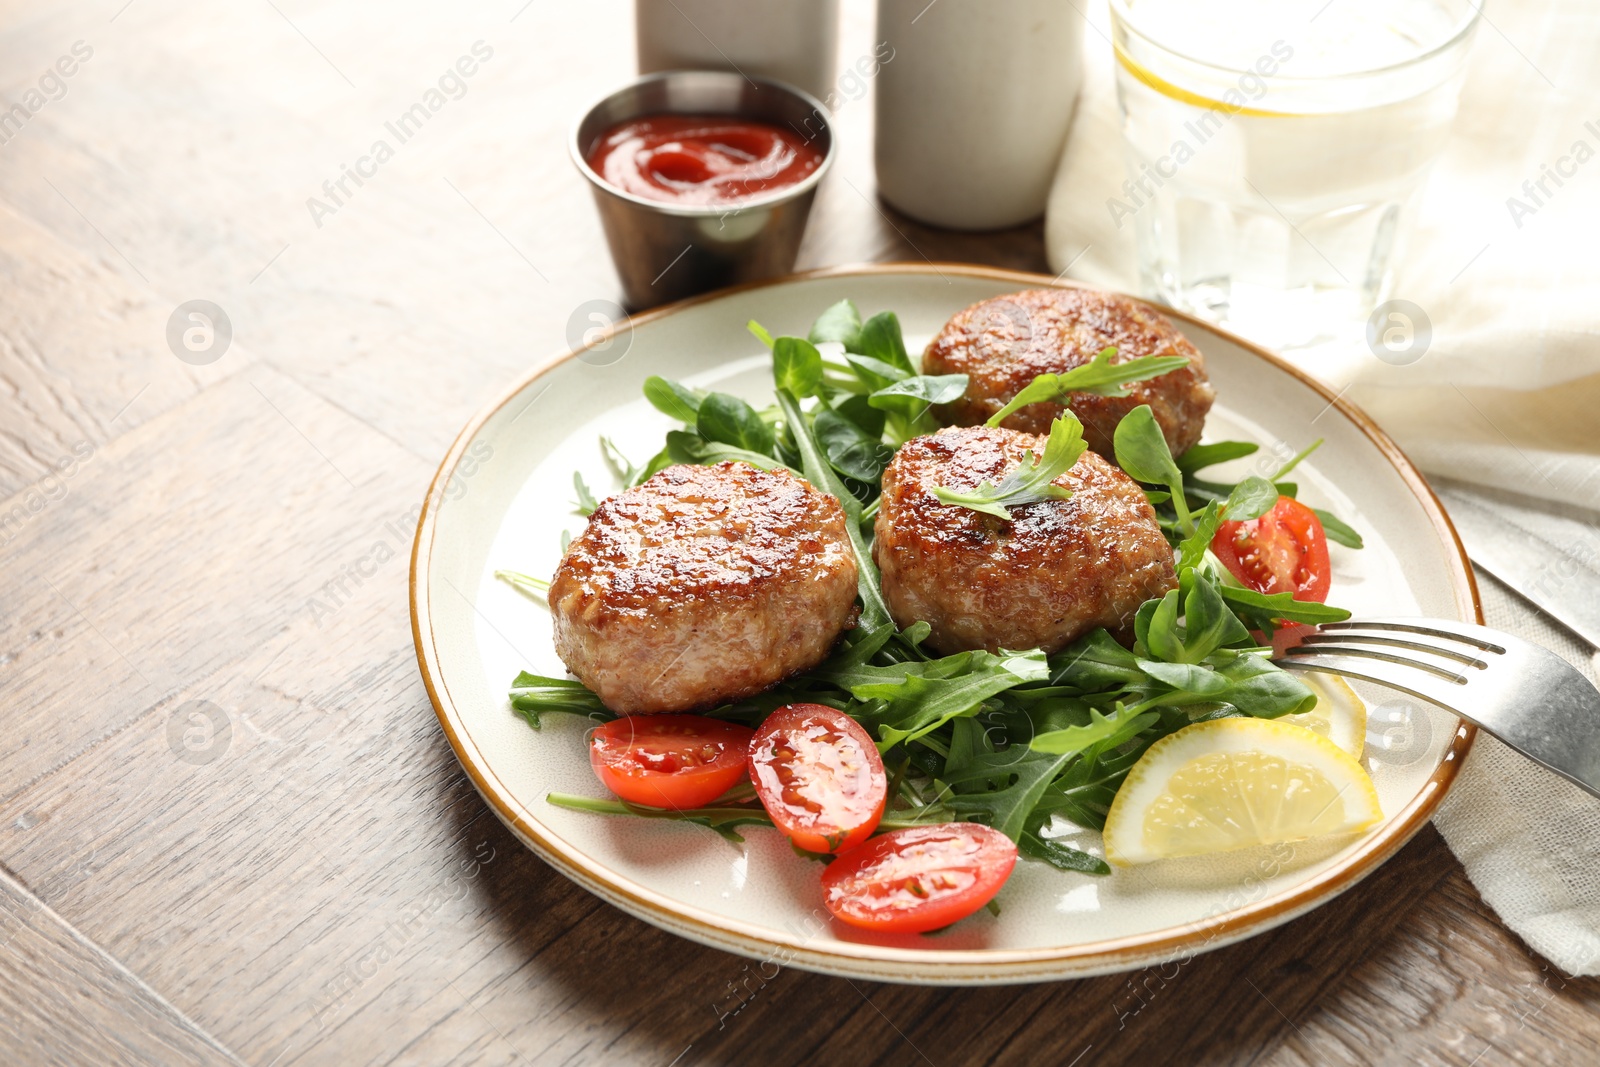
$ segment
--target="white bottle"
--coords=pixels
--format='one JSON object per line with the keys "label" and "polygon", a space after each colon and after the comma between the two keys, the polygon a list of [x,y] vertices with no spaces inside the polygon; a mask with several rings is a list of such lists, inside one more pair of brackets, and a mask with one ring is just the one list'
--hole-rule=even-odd
{"label": "white bottle", "polygon": [[998,229],[1030,221],[1043,213],[1054,171],[1065,143],[1082,77],[1083,16],[1066,0],[934,0],[878,0],[877,38],[893,48],[894,62],[884,64],[876,82],[876,161],[878,192],[894,208],[925,223],[961,230]]}
{"label": "white bottle", "polygon": [[822,101],[832,89],[837,66],[838,0],[635,0],[638,67],[641,75],[665,70],[696,69],[734,71],[755,77],[766,77],[792,84]]}

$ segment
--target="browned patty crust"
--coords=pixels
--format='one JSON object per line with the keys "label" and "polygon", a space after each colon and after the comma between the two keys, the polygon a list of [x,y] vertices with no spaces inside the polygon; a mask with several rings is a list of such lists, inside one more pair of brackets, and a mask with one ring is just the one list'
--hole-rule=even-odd
{"label": "browned patty crust", "polygon": [[903,628],[921,619],[933,628],[926,644],[943,654],[972,649],[1058,649],[1097,626],[1125,631],[1141,603],[1176,586],[1174,555],[1143,492],[1127,475],[1091,451],[1054,483],[1072,490],[1071,499],[1043,501],[1011,508],[1012,522],[937,500],[933,488],[972,490],[985,480],[997,482],[1019,463],[1026,448],[1040,455],[1046,439],[1006,428],[949,428],[911,441],[899,450],[884,473],[874,549],[886,602],[897,625]]}
{"label": "browned patty crust", "polygon": [[[1085,426],[1085,439],[1095,452],[1114,459],[1113,434],[1122,417],[1141,404],[1149,404],[1174,456],[1198,442],[1214,396],[1200,352],[1163,316],[1143,303],[1115,294],[1088,289],[1062,288],[1025,291],[980,302],[954,316],[929,345],[921,360],[924,373],[931,375],[962,373],[970,377],[964,397],[935,409],[935,416],[948,425],[981,425],[1041,373],[1061,373],[1083,364],[1108,345],[1118,348],[1113,363],[1143,356],[1185,356],[1189,366],[1132,386],[1130,396],[1117,398],[1075,393],[1071,408]],[[1047,435],[1052,420],[1061,414],[1061,405],[1044,401],[1023,407],[1005,418],[1002,427]]]}
{"label": "browned patty crust", "polygon": [[725,462],[712,466],[674,466],[604,501],[562,558],[549,589],[556,649],[566,666],[611,709],[622,714],[685,711],[745,698],[821,661],[854,618],[858,570],[847,539],[844,513],[836,500],[787,471],[763,471],[743,463]]}

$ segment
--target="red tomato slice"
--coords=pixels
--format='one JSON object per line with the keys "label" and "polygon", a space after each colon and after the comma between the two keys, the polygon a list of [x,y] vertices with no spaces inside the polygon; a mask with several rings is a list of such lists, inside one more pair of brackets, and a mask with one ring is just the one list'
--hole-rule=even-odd
{"label": "red tomato slice", "polygon": [[822,876],[825,906],[839,919],[851,925],[886,932],[924,932],[947,926],[985,906],[1005,883],[1017,859],[1017,847],[1007,836],[989,827],[971,822],[905,828],[886,833],[843,855],[828,866]]}
{"label": "red tomato slice", "polygon": [[603,784],[621,799],[638,804],[679,810],[704,806],[729,790],[744,777],[747,752],[752,731],[741,725],[695,715],[654,714],[623,717],[606,723],[593,732],[590,743],[591,764]]}
{"label": "red tomato slice", "polygon": [[819,853],[840,852],[870,837],[883,814],[887,799],[887,779],[878,749],[864,729],[844,712],[818,704],[793,704],[775,710],[756,732],[749,749],[750,776],[759,798],[774,822],[801,849]]}
{"label": "red tomato slice", "polygon": [[1288,496],[1280,496],[1275,506],[1261,518],[1243,521],[1223,521],[1210,545],[1213,552],[1239,581],[1255,591],[1270,594],[1290,592],[1296,600],[1324,602],[1330,589],[1331,572],[1327,542],[1321,522],[1310,508]]}

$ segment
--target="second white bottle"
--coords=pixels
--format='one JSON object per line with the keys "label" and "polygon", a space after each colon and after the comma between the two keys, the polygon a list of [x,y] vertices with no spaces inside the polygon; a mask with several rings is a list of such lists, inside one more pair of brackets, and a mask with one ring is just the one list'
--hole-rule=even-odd
{"label": "second white bottle", "polygon": [[893,48],[894,61],[884,65],[877,79],[875,159],[879,194],[899,211],[928,224],[963,230],[998,229],[1030,221],[1043,213],[1054,171],[1066,139],[1082,77],[1083,18],[1073,5],[1056,0],[1008,0],[998,4],[971,0],[878,0],[877,38]]}

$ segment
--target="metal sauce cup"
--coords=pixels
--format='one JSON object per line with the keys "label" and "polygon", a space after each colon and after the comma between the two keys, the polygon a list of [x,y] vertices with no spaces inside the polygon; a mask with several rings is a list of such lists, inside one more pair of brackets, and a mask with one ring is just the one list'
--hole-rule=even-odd
{"label": "metal sauce cup", "polygon": [[[636,310],[720,287],[788,273],[793,268],[816,187],[832,163],[835,152],[829,112],[816,98],[781,82],[726,72],[674,71],[648,75],[598,101],[575,125],[568,145],[575,164],[590,183],[629,309]],[[683,206],[636,196],[610,185],[587,163],[586,156],[606,131],[625,121],[666,113],[727,116],[766,122],[791,129],[823,152],[822,163],[802,182],[728,205]]]}

